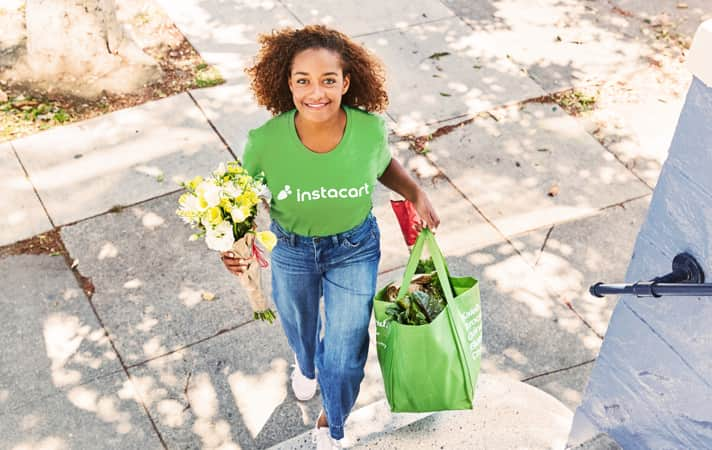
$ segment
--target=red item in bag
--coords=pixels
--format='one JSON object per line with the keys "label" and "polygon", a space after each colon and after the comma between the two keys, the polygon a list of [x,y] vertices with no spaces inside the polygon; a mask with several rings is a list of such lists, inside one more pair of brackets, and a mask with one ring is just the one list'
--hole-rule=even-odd
{"label": "red item in bag", "polygon": [[419,220],[414,207],[412,203],[406,200],[391,200],[391,205],[397,218],[404,238],[407,245],[411,247],[415,243],[419,233],[414,227],[415,224],[419,222]]}

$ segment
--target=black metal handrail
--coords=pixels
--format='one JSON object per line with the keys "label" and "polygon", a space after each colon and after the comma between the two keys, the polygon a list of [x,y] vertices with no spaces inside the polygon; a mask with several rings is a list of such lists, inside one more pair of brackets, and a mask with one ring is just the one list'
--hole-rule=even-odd
{"label": "black metal handrail", "polygon": [[628,294],[640,297],[661,297],[666,295],[675,296],[712,296],[712,284],[704,283],[704,272],[694,257],[687,253],[679,253],[673,260],[672,265],[673,271],[667,274],[648,281],[642,281],[632,284],[608,284],[600,282],[591,286],[589,290],[591,294],[597,297],[603,297],[607,295],[617,295]]}

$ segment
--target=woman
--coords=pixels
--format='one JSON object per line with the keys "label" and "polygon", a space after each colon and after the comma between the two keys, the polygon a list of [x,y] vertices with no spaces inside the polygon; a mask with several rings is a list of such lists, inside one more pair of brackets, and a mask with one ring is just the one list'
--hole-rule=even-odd
{"label": "woman", "polygon": [[[387,103],[382,66],[370,53],[341,33],[322,26],[309,26],[298,30],[288,29],[259,37],[261,46],[255,65],[247,70],[257,101],[276,116],[250,132],[243,156],[243,164],[250,174],[264,173],[266,182],[273,195],[270,206],[271,228],[279,240],[272,253],[273,295],[278,314],[296,361],[291,385],[299,401],[313,398],[318,380],[322,396],[323,408],[316,425],[315,438],[318,448],[339,448],[345,421],[358,395],[368,351],[368,330],[380,256],[380,233],[372,210],[372,196],[376,180],[413,203],[422,222],[418,226],[438,227],[440,221],[426,194],[389,153],[386,122],[372,112],[384,112]],[[239,274],[249,261],[234,258],[228,251],[222,254],[224,264],[232,273]],[[323,295],[325,312],[324,337],[320,339],[321,325],[319,302]]]}

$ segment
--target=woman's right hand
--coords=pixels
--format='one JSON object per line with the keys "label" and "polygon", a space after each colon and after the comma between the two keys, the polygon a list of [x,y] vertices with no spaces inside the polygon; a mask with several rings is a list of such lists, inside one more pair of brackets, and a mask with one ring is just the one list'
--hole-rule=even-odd
{"label": "woman's right hand", "polygon": [[233,274],[238,276],[243,274],[247,268],[250,262],[250,259],[236,258],[231,250],[227,252],[221,252],[221,259],[228,271],[229,271]]}

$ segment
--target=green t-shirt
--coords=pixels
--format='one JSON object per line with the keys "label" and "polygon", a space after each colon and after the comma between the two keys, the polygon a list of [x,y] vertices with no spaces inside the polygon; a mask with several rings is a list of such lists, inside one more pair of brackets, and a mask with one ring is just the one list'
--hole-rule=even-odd
{"label": "green t-shirt", "polygon": [[255,175],[264,172],[266,184],[272,193],[271,216],[284,229],[303,236],[325,236],[344,232],[360,224],[367,216],[372,207],[372,196],[375,184],[388,166],[391,160],[387,137],[387,128],[383,118],[355,108],[343,106],[347,119],[344,135],[338,145],[328,153],[317,153],[310,150],[301,142],[296,131],[294,120],[296,110],[291,110],[273,118],[260,127],[250,131],[241,162],[249,174]]}

